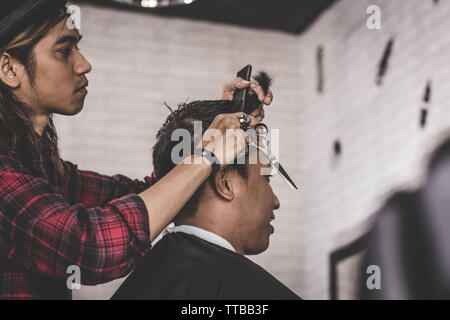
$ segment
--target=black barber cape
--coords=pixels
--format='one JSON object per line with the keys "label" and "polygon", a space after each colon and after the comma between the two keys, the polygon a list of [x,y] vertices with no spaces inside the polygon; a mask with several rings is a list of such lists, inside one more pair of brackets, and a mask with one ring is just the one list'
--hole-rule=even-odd
{"label": "black barber cape", "polygon": [[111,299],[151,299],[164,300],[168,299],[187,300],[213,300],[217,299],[232,300],[300,299],[298,296],[262,268],[243,256],[239,254],[206,241],[195,236],[180,232],[166,234],[154,247],[147,258],[141,264],[126,280]]}

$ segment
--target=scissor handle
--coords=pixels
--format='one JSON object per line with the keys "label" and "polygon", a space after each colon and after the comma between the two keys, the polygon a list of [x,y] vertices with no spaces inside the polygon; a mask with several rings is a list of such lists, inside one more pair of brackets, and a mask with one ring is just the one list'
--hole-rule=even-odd
{"label": "scissor handle", "polygon": [[257,129],[260,127],[263,127],[265,131],[261,134],[266,134],[270,131],[269,130],[266,124],[259,122],[261,123],[259,123],[255,125],[255,129],[257,132],[258,133]]}
{"label": "scissor handle", "polygon": [[[269,130],[268,129],[267,125],[266,125],[263,123],[257,123],[254,128],[250,128],[254,130],[255,130],[255,135],[251,134],[249,135],[250,137],[250,143],[252,143],[255,145],[256,145],[254,139],[257,137],[263,137],[264,140],[266,140],[266,135],[267,135]],[[259,132],[258,129],[258,128],[262,128],[261,127],[265,130],[263,132]]]}

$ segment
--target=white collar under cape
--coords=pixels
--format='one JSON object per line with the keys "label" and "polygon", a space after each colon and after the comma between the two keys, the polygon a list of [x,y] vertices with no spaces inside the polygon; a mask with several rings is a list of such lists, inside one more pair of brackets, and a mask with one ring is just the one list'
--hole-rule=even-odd
{"label": "white collar under cape", "polygon": [[216,234],[212,232],[205,230],[201,228],[189,225],[181,225],[177,226],[170,226],[166,228],[166,232],[169,233],[183,232],[184,233],[196,236],[199,238],[232,251],[236,252],[232,245],[228,241]]}

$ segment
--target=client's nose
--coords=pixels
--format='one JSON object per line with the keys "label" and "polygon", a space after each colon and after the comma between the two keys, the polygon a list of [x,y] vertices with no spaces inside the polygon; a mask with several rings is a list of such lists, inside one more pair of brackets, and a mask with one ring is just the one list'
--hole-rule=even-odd
{"label": "client's nose", "polygon": [[274,193],[274,205],[273,209],[275,210],[279,209],[281,204],[280,205],[280,201],[276,195]]}

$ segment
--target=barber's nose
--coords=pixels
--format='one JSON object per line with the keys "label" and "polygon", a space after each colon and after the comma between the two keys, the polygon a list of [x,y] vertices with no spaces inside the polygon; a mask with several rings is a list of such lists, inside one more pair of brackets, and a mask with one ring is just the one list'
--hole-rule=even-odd
{"label": "barber's nose", "polygon": [[279,209],[281,204],[280,205],[280,201],[276,195],[274,193],[274,210],[275,210]]}
{"label": "barber's nose", "polygon": [[79,52],[78,51],[79,56],[76,62],[75,67],[75,71],[77,75],[82,75],[88,73],[92,70],[92,66],[91,65],[83,55]]}

